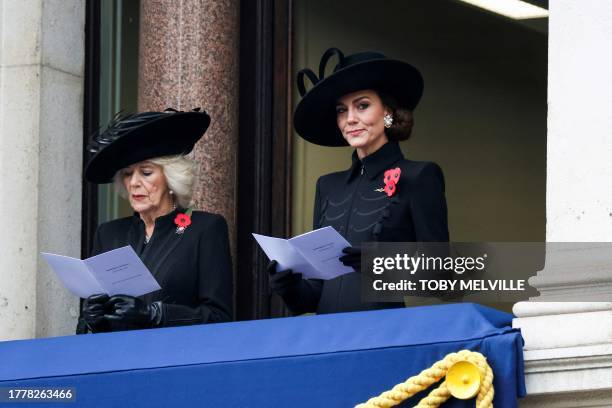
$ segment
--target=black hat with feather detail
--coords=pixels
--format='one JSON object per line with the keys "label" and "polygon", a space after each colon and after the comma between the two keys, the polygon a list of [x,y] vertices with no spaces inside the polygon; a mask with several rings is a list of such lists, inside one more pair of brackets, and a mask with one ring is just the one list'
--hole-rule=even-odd
{"label": "black hat with feather detail", "polygon": [[[307,141],[324,146],[348,146],[337,125],[335,105],[341,96],[354,92],[368,89],[384,92],[394,97],[402,108],[414,110],[421,98],[423,91],[423,77],[417,68],[403,61],[391,59],[377,52],[363,52],[345,56],[338,48],[330,48],[323,54],[319,66],[319,76],[307,68],[298,72],[297,79],[298,90],[302,98],[294,112],[294,127],[298,134]],[[331,75],[325,77],[327,63],[332,56],[337,56],[339,61]],[[304,81],[305,75],[314,86],[307,92]]]}
{"label": "black hat with feather detail", "polygon": [[94,154],[87,166],[85,172],[85,177],[89,182],[101,184],[111,182],[116,172],[132,164],[158,157],[181,154],[186,154],[192,151],[196,142],[203,136],[210,123],[210,117],[206,112],[197,108],[190,112],[177,111],[170,108],[163,112],[145,112],[132,114],[125,116],[116,116],[103,131],[94,135],[88,147],[89,152]]}

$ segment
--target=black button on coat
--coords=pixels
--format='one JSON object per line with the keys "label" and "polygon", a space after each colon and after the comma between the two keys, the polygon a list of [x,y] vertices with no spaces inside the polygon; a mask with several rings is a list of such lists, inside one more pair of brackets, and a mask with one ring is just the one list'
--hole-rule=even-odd
{"label": "black button on coat", "polygon": [[[359,246],[363,242],[381,241],[386,242],[445,242],[449,240],[444,180],[440,167],[436,163],[406,160],[396,142],[388,142],[376,152],[360,160],[354,151],[352,166],[347,170],[322,176],[317,182],[313,225],[314,229],[331,225],[354,246]],[[350,273],[331,280],[302,280],[298,286],[288,292],[284,299],[291,311],[297,315],[308,312],[331,313],[404,306],[400,304],[361,303],[361,276],[357,273]],[[401,175],[395,193],[390,197],[381,190],[385,185],[383,179],[385,170],[401,168]]]}
{"label": "black button on coat", "polygon": [[[160,327],[231,321],[232,315],[232,270],[227,225],[223,216],[194,210],[191,215],[192,223],[181,234],[177,234],[177,227],[174,220],[179,211],[175,211],[156,219],[154,231],[149,242],[145,245],[145,225],[138,215],[111,221],[100,225],[97,229],[92,256],[130,244],[163,289],[140,298],[148,302],[162,301],[163,317]],[[81,318],[77,332],[84,330],[84,323]]]}

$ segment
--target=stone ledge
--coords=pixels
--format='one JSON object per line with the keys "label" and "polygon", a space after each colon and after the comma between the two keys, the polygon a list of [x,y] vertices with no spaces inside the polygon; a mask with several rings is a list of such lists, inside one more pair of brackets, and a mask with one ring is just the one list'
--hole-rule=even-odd
{"label": "stone ledge", "polygon": [[542,395],[530,395],[520,401],[519,406],[522,408],[574,408],[582,407],[595,408],[610,408],[612,399],[612,390],[606,390],[602,391],[565,392],[561,393]]}
{"label": "stone ledge", "polygon": [[519,318],[539,316],[548,316],[552,315],[591,312],[600,311],[612,311],[612,302],[551,302],[524,301],[526,302],[517,302],[513,307],[513,314]]}
{"label": "stone ledge", "polygon": [[549,350],[587,346],[612,344],[612,310],[602,310],[589,312],[543,315],[517,318],[513,320],[513,328],[520,328],[525,342],[524,351],[541,350]]}
{"label": "stone ledge", "polygon": [[[566,358],[554,358],[543,360],[525,360],[525,377],[528,397],[520,403],[522,407],[610,407],[612,399],[612,353],[607,355]],[[612,344],[608,346],[612,348]]]}
{"label": "stone ledge", "polygon": [[515,304],[514,311],[517,317],[513,322],[513,327],[521,329],[524,340],[525,378],[528,396],[521,402],[520,407],[554,407],[558,408],[581,407],[612,407],[612,309],[610,303],[528,302]]}

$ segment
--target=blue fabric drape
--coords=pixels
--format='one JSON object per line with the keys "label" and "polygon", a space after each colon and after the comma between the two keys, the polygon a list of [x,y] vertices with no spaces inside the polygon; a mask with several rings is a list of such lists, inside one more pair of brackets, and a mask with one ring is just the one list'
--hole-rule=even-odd
{"label": "blue fabric drape", "polygon": [[[495,407],[516,407],[518,398],[525,395],[521,336],[519,331],[511,328],[511,315],[474,304],[447,305],[276,319],[29,340],[0,342],[0,387],[76,387],[77,402],[69,406],[116,407],[218,406],[229,407],[351,407],[385,390],[428,367],[451,352],[467,349],[484,353],[494,371]],[[444,407],[473,407],[474,401],[451,401]]]}

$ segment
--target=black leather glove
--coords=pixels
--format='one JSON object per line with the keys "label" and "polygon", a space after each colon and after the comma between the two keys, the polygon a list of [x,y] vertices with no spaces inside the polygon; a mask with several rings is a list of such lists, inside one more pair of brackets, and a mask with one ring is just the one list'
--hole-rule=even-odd
{"label": "black leather glove", "polygon": [[295,273],[290,269],[277,272],[276,268],[278,264],[274,259],[268,265],[267,269],[269,276],[269,283],[271,291],[282,297],[290,291],[298,286],[302,280],[302,273]]}
{"label": "black leather glove", "polygon": [[152,304],[145,302],[138,298],[126,295],[115,295],[108,300],[105,305],[109,311],[104,317],[109,321],[113,330],[120,330],[152,327],[158,325],[161,320],[161,316],[162,310],[160,302],[156,302]]}
{"label": "black leather glove", "polygon": [[82,316],[87,326],[92,333],[105,332],[110,330],[110,326],[105,317],[105,303],[109,300],[109,296],[105,294],[95,294],[85,299],[83,303]]}
{"label": "black leather glove", "polygon": [[361,272],[361,254],[362,252],[360,247],[345,247],[342,251],[345,255],[341,256],[339,259],[344,265],[353,268],[357,272]]}

